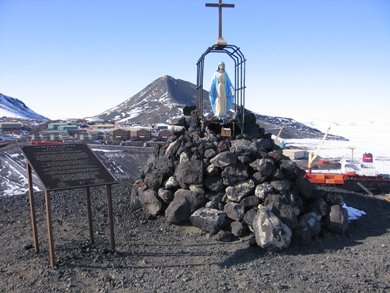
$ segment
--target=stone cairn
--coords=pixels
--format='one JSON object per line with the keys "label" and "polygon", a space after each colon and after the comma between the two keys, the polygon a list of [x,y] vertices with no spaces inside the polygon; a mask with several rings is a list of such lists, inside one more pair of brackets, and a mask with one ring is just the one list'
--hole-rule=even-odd
{"label": "stone cairn", "polygon": [[234,133],[229,137],[222,137],[211,129],[221,128],[221,123],[211,123],[202,129],[196,110],[191,112],[192,116],[183,116],[180,120],[183,130],[174,134],[162,145],[156,146],[154,153],[147,163],[141,175],[132,188],[131,199],[133,207],[143,207],[152,215],[164,215],[167,222],[173,224],[190,223],[211,235],[218,233],[244,237],[253,232],[258,247],[273,251],[288,248],[291,243],[308,244],[324,229],[343,234],[348,227],[348,214],[346,209],[342,208],[343,200],[341,196],[318,188],[304,178],[305,171],[283,154],[281,150],[256,122],[255,116],[248,112],[245,117],[245,134]]}

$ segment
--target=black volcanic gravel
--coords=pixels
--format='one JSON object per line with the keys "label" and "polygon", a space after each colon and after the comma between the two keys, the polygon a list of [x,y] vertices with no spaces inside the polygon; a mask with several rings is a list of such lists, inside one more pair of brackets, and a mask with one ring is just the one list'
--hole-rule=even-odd
{"label": "black volcanic gravel", "polygon": [[130,210],[130,197],[131,181],[124,181],[112,188],[117,252],[109,252],[109,233],[107,215],[107,201],[104,187],[92,187],[92,205],[96,244],[92,246],[88,243],[89,236],[84,189],[79,189],[52,193],[52,218],[56,259],[56,268],[52,272],[49,263],[43,193],[35,194],[40,245],[41,251],[37,255],[33,249],[27,196],[0,197],[0,292],[390,292],[390,202],[355,194],[345,194],[344,199],[347,205],[366,211],[367,215],[351,223],[345,235],[324,234],[307,246],[293,246],[279,253],[270,253],[250,245],[252,239],[246,238],[231,242],[221,241],[221,235],[210,237],[193,227],[166,224],[163,217],[151,218],[143,210]]}

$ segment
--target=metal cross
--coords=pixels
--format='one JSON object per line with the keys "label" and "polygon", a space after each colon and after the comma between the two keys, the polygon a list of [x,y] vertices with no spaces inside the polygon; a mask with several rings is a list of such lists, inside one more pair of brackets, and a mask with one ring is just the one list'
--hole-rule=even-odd
{"label": "metal cross", "polygon": [[206,3],[205,7],[218,7],[219,13],[219,34],[217,44],[220,45],[225,45],[228,43],[223,39],[222,34],[222,8],[234,8],[235,5],[233,4],[228,4],[222,3],[222,0],[219,0],[219,3]]}

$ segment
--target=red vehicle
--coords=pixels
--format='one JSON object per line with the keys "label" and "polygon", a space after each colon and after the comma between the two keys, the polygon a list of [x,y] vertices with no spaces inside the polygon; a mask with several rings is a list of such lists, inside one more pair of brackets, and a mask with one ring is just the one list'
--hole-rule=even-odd
{"label": "red vehicle", "polygon": [[58,141],[32,141],[32,145],[48,145],[57,144],[61,144],[64,142]]}
{"label": "red vehicle", "polygon": [[363,162],[367,162],[372,163],[373,161],[373,155],[370,153],[364,153],[363,156],[362,160]]}

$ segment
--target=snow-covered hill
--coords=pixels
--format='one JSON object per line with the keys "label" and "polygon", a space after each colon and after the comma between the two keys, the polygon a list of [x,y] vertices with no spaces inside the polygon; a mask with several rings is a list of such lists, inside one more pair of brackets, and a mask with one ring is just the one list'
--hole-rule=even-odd
{"label": "snow-covered hill", "polygon": [[0,117],[5,117],[25,119],[46,120],[47,120],[47,118],[39,114],[38,114],[25,105],[21,100],[17,99],[4,95],[0,93]]}

